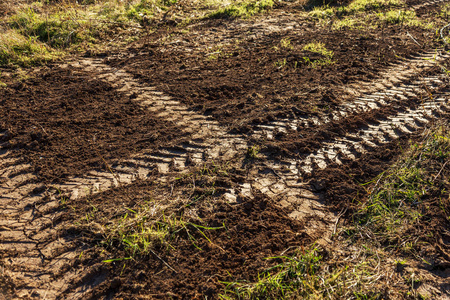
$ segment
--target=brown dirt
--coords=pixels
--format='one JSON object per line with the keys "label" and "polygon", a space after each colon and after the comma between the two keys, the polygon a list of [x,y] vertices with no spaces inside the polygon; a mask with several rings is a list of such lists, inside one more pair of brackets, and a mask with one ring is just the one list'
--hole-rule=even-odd
{"label": "brown dirt", "polygon": [[[250,130],[249,125],[269,121],[275,117],[295,115],[314,115],[328,113],[336,109],[339,104],[352,97],[341,87],[356,81],[368,81],[376,77],[377,72],[396,60],[398,56],[406,57],[421,50],[405,33],[410,30],[394,26],[382,30],[378,29],[371,31],[343,31],[331,32],[327,29],[314,27],[314,23],[307,23],[306,30],[275,33],[244,40],[238,38],[227,40],[217,59],[208,59],[208,54],[217,52],[217,47],[197,50],[198,39],[187,34],[171,37],[179,43],[160,45],[158,40],[145,44],[141,48],[131,49],[132,53],[140,53],[137,57],[114,61],[112,65],[124,67],[144,82],[151,82],[160,89],[197,111],[212,116],[224,125],[235,129],[241,132]],[[327,48],[334,52],[333,65],[315,68],[306,64],[303,57],[308,57],[312,60],[323,59],[321,55],[302,50],[303,45],[313,41],[324,42]],[[412,33],[425,48],[431,47],[432,33],[428,31],[413,31]],[[223,21],[217,21],[195,33],[200,35],[212,26],[219,32],[226,29],[227,24]],[[280,41],[285,38],[290,39],[293,49],[281,48]],[[280,69],[276,64],[286,59],[286,66]],[[207,36],[200,42],[208,44]]]}
{"label": "brown dirt", "polygon": [[[110,274],[109,279],[89,296],[93,299],[109,294],[127,299],[149,295],[157,299],[163,299],[170,295],[177,299],[192,299],[205,296],[217,298],[223,284],[219,281],[228,281],[237,278],[241,280],[255,280],[258,271],[275,264],[277,260],[268,261],[265,258],[279,255],[290,246],[294,248],[311,243],[311,239],[302,232],[303,224],[287,217],[287,212],[279,208],[261,194],[254,199],[246,201],[238,205],[231,205],[220,200],[220,192],[212,196],[207,196],[195,204],[195,210],[190,207],[177,206],[175,211],[165,210],[166,215],[173,213],[179,216],[194,210],[197,215],[202,218],[202,225],[208,227],[226,227],[226,229],[212,230],[203,230],[211,242],[210,244],[195,228],[189,227],[191,235],[197,240],[195,243],[184,234],[178,234],[169,242],[173,248],[157,247],[153,250],[158,253],[159,259],[152,255],[136,257],[133,261],[115,262],[104,266],[104,271]],[[91,212],[93,205],[98,209],[95,214],[95,222],[120,218],[130,211],[119,207],[127,207],[138,211],[142,199],[151,199],[159,194],[170,194],[170,188],[162,188],[148,182],[141,182],[124,188],[113,190],[92,198],[85,204],[77,203],[77,213],[67,215],[68,219]],[[190,194],[191,179],[184,182],[176,181],[172,193],[178,196],[179,192],[192,199],[199,191]],[[113,245],[107,254],[108,258],[127,257],[129,253]],[[224,182],[240,180],[230,171],[230,177],[217,177],[214,185],[219,191]],[[173,267],[175,271],[169,270],[162,260]],[[201,179],[195,183],[202,187]]]}
{"label": "brown dirt", "polygon": [[[291,253],[316,242],[332,251],[330,228],[339,223],[335,213],[347,209],[339,224],[348,224],[360,203],[366,201],[367,191],[362,185],[388,169],[410,143],[420,139],[420,133],[428,123],[417,126],[417,133],[403,133],[340,163],[329,162],[324,169],[313,165],[314,172],[307,174],[285,162],[296,160],[298,165],[307,155],[321,150],[324,144],[385,120],[397,113],[419,108],[436,91],[448,95],[448,79],[442,79],[432,91],[426,84],[405,100],[389,102],[367,111],[354,111],[339,119],[276,133],[274,139],[254,138],[257,126],[280,120],[331,116],[358,97],[355,85],[364,96],[364,83],[378,84],[391,63],[437,46],[434,31],[393,25],[371,30],[334,31],[321,27],[309,18],[299,16],[299,5],[284,4],[265,16],[243,21],[228,19],[198,21],[182,33],[178,27],[163,28],[119,52],[105,55],[104,62],[112,68],[100,70],[96,64],[85,68],[73,66],[78,57],[64,66],[54,65],[35,71],[31,78],[0,88],[0,163],[1,169],[0,194],[0,271],[0,294],[8,298],[44,297],[44,293],[32,284],[65,282],[47,294],[52,298],[117,299],[217,299],[228,281],[256,281],[259,273],[281,261],[267,258]],[[131,257],[119,239],[108,240],[107,227],[130,216],[148,202],[165,207],[164,213],[204,226],[223,228],[203,231],[208,239],[191,225],[168,239],[171,246],[156,244],[152,253],[108,263],[104,260]],[[442,194],[433,193],[422,203],[426,222],[411,231],[429,245],[417,249],[434,258],[432,267],[419,266],[446,281],[449,269],[448,200],[441,207],[434,205]],[[136,164],[137,156],[143,163],[137,167],[146,168],[146,177],[89,192],[87,196],[69,197],[75,177],[79,182],[119,171],[119,167]],[[332,65],[312,68],[303,58],[324,59],[321,55],[302,50],[305,44],[313,41],[322,42],[334,53]],[[409,87],[414,80],[441,74],[441,67],[436,66],[407,75],[401,82]],[[441,171],[439,188],[448,190],[449,169]],[[142,98],[145,88],[160,92],[160,99]],[[102,77],[104,72],[122,74],[123,83],[113,76]],[[306,209],[304,203],[320,203],[323,208]],[[293,48],[282,48],[279,41],[288,38]],[[39,272],[27,270],[38,258]],[[182,167],[174,168],[177,157],[187,161]],[[16,178],[30,174],[31,178],[16,185]],[[433,5],[429,12],[419,9],[422,17],[438,9]],[[164,172],[156,166],[162,161],[169,166]],[[250,146],[247,152],[237,147],[239,143]],[[286,163],[283,168],[275,169],[276,162]],[[186,124],[197,124],[196,128],[186,128]],[[413,36],[422,46],[417,45],[408,35]],[[399,80],[387,78],[396,86]],[[26,252],[38,253],[35,258]],[[65,273],[73,275],[66,280]]]}
{"label": "brown dirt", "polygon": [[156,149],[162,144],[168,145],[182,136],[180,129],[174,124],[157,117],[132,101],[132,97],[128,97],[117,91],[109,83],[92,78],[94,74],[74,68],[63,70],[56,67],[41,73],[40,78],[35,78],[11,85],[0,91],[2,120],[0,122],[0,131],[6,131],[6,135],[2,137],[2,142],[7,144],[5,149],[14,149],[15,155],[32,164],[32,171],[38,175],[40,180],[48,182],[59,181],[68,176],[81,175],[92,169],[107,169],[106,163],[111,164],[118,158],[124,158],[143,149]]}

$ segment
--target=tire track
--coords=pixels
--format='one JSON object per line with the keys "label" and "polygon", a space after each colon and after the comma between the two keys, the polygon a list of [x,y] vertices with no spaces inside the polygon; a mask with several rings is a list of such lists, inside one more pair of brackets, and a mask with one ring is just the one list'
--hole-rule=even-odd
{"label": "tire track", "polygon": [[[244,136],[234,136],[229,134],[215,121],[210,118],[195,113],[191,111],[181,103],[147,86],[143,85],[130,74],[124,71],[114,69],[104,64],[99,60],[86,60],[78,65],[88,71],[99,71],[103,73],[99,77],[116,85],[125,96],[134,97],[134,101],[153,112],[159,117],[173,122],[184,127],[186,132],[190,134],[191,141],[173,147],[163,148],[156,151],[144,150],[130,158],[110,166],[109,172],[102,172],[92,171],[84,177],[74,178],[59,187],[63,190],[71,190],[71,198],[78,198],[90,193],[108,189],[119,184],[128,184],[139,178],[146,178],[149,173],[156,169],[160,174],[168,174],[172,172],[187,172],[191,165],[200,164],[204,162],[230,158],[247,149],[247,143]],[[167,180],[163,175],[161,181]]]}
{"label": "tire track", "polygon": [[[55,190],[74,199],[94,193],[103,191],[120,184],[129,184],[138,178],[146,178],[149,173],[156,169],[161,175],[160,182],[169,181],[172,172],[186,172],[193,166],[208,161],[221,160],[225,161],[239,155],[245,156],[248,145],[244,136],[230,135],[214,121],[191,112],[179,103],[149,87],[143,86],[129,74],[120,70],[114,70],[97,60],[86,60],[78,65],[88,70],[100,70],[104,74],[99,76],[113,83],[128,96],[136,95],[135,101],[155,112],[160,117],[165,117],[175,122],[182,122],[188,131],[192,133],[192,141],[173,147],[152,151],[138,153],[131,158],[110,166],[110,172],[93,171],[82,177],[75,177],[63,184],[55,185],[52,189],[33,183],[35,178],[29,171],[31,166],[8,161],[6,152],[2,156],[1,166],[5,166],[1,177],[7,181],[2,184],[2,198],[8,199],[2,210],[0,252],[5,253],[15,253],[14,258],[7,254],[7,260],[2,259],[2,263],[6,268],[5,274],[16,281],[18,295],[55,298],[62,294],[68,286],[79,286],[71,295],[76,298],[82,298],[86,291],[95,286],[88,287],[83,283],[84,279],[91,276],[99,266],[95,265],[88,270],[78,270],[71,265],[84,249],[80,249],[72,238],[58,236],[58,232],[68,224],[57,222],[62,213],[58,212],[59,202],[54,196]],[[312,192],[309,185],[300,182],[302,173],[310,171],[317,167],[322,168],[331,162],[337,161],[340,155],[349,156],[350,149],[357,149],[362,153],[363,146],[371,143],[368,137],[374,137],[379,140],[386,135],[391,135],[391,139],[401,136],[388,128],[391,123],[398,124],[403,117],[406,121],[414,120],[418,125],[407,132],[423,127],[429,122],[430,114],[436,111],[436,104],[446,106],[447,98],[439,97],[433,102],[425,102],[423,106],[424,110],[414,109],[398,114],[395,119],[387,120],[357,132],[353,138],[347,137],[326,143],[327,146],[308,156],[303,161],[287,160],[277,163],[254,164],[247,182],[242,184],[238,190],[231,189],[224,196],[228,201],[237,203],[240,197],[253,197],[255,192],[260,192],[279,202],[283,206],[291,209],[290,217],[301,219],[313,215],[307,227],[310,235],[323,234],[322,241],[327,243],[335,215],[329,213],[321,201],[320,194]],[[350,109],[361,109],[359,101],[346,106]],[[404,85],[391,91],[391,95],[408,87]],[[437,77],[427,79],[440,82]],[[404,132],[405,127],[401,127],[400,133]],[[380,99],[371,95],[371,99]],[[365,107],[372,109],[368,103]],[[279,129],[284,125],[279,123]],[[377,142],[372,142],[376,148]]]}
{"label": "tire track", "polygon": [[[80,247],[76,237],[60,233],[68,224],[61,220],[62,214],[59,210],[58,194],[75,199],[106,190],[114,186],[129,184],[140,178],[145,179],[152,171],[161,174],[159,182],[168,182],[174,173],[188,172],[194,166],[210,161],[226,161],[237,156],[244,157],[249,145],[247,136],[229,134],[214,120],[191,112],[179,102],[138,81],[125,71],[111,68],[99,60],[87,59],[73,65],[88,70],[103,73],[98,77],[110,82],[126,95],[132,97],[136,102],[154,112],[156,116],[184,126],[186,131],[192,135],[191,141],[176,146],[163,148],[158,151],[142,151],[129,158],[110,165],[108,172],[91,171],[86,176],[70,178],[67,182],[49,187],[37,183],[36,177],[30,171],[31,166],[8,158],[8,152],[0,149],[0,196],[1,202],[0,235],[0,267],[4,268],[4,275],[14,279],[17,297],[58,298],[71,288],[66,298],[81,299],[103,280],[99,264],[83,270],[75,265],[76,258],[89,248]],[[277,201],[281,206],[291,209],[291,218],[305,219],[312,216],[307,226],[310,236],[323,235],[322,241],[327,242],[336,218],[322,203],[320,193],[313,192],[310,185],[301,182],[302,175],[332,163],[354,158],[383,144],[425,127],[439,111],[448,109],[448,92],[442,92],[437,98],[424,102],[422,106],[404,111],[350,134],[326,142],[324,147],[300,160],[285,160],[278,162],[255,162],[247,179],[238,189],[230,189],[224,196],[230,203],[238,203],[242,197],[252,197],[256,192],[260,192]],[[344,104],[341,109],[330,117],[316,118],[298,118],[294,120],[280,120],[264,125],[259,125],[253,136],[273,138],[274,132],[324,124],[356,113],[370,111],[390,103],[403,103],[416,96],[424,83],[435,82],[430,90],[437,89],[444,82],[437,77],[430,77],[408,83],[418,69],[426,70],[434,65],[432,52],[426,52],[385,71],[375,82],[349,87],[360,94],[356,101]],[[448,54],[442,52],[437,60],[448,58]],[[0,135],[0,140],[8,133],[3,131]],[[430,6],[440,2],[427,2]]]}
{"label": "tire track", "polygon": [[403,136],[424,128],[435,118],[440,116],[449,110],[449,91],[447,91],[437,94],[436,96],[413,109],[406,109],[406,111],[397,113],[382,120],[378,120],[377,124],[369,124],[367,128],[363,128],[354,133],[349,133],[344,136],[324,143],[326,145],[316,152],[306,156],[299,165],[300,169],[299,173],[310,173],[314,170],[314,166],[320,169],[324,169],[328,165],[334,162],[340,164],[343,159],[355,159],[367,151],[373,150],[380,145],[390,142]]}
{"label": "tire track", "polygon": [[[149,87],[143,86],[128,73],[112,69],[98,60],[86,60],[75,65],[90,70],[103,72],[99,77],[112,83],[127,96],[134,98],[136,102],[154,112],[157,117],[164,118],[185,126],[187,132],[191,133],[192,141],[179,146],[156,151],[144,151],[125,161],[111,166],[109,172],[90,171],[86,176],[71,178],[65,183],[47,187],[37,183],[37,178],[31,171],[31,166],[8,158],[8,152],[3,151],[0,162],[1,178],[0,194],[2,200],[0,224],[0,251],[1,255],[0,265],[5,268],[4,275],[12,279],[16,286],[16,296],[21,297],[35,297],[53,299],[60,297],[70,286],[71,290],[67,298],[83,299],[87,293],[104,279],[99,271],[100,265],[94,265],[86,270],[74,267],[75,260],[88,248],[79,246],[71,235],[61,234],[69,224],[59,221],[63,213],[58,210],[60,205],[57,195],[74,199],[105,190],[120,184],[129,184],[138,178],[144,178],[155,169],[162,175],[160,181],[164,182],[170,179],[170,172],[188,171],[189,166],[209,160],[221,159],[234,157],[238,151],[245,152],[247,145],[243,138],[235,137],[232,143],[228,142],[230,136],[213,121],[205,117],[191,112],[179,103]],[[88,283],[93,275],[98,279],[93,282]]]}
{"label": "tire track", "polygon": [[[127,72],[112,69],[98,60],[85,60],[73,65],[89,70],[95,70],[100,72],[99,78],[109,81],[127,96],[132,96],[136,102],[155,112],[156,116],[172,120],[178,124],[182,123],[191,135],[191,141],[174,147],[163,148],[158,151],[141,151],[130,158],[109,166],[109,172],[91,171],[85,176],[71,178],[64,183],[48,187],[38,183],[37,178],[31,171],[31,166],[9,159],[6,151],[1,155],[2,176],[1,194],[2,200],[2,212],[0,220],[0,250],[1,256],[0,265],[6,269],[4,275],[12,279],[16,286],[16,294],[20,297],[34,297],[54,299],[68,292],[67,298],[83,299],[90,290],[102,282],[103,275],[99,273],[100,263],[85,269],[75,268],[75,262],[88,248],[79,246],[76,238],[64,233],[69,224],[61,219],[64,213],[59,210],[61,196],[75,199],[106,190],[114,186],[129,184],[139,178],[146,178],[151,172],[156,171],[160,174],[159,181],[163,183],[169,181],[174,173],[187,172],[193,166],[212,161],[226,161],[240,155],[244,158],[248,147],[246,137],[229,134],[214,121],[190,111],[180,103],[138,82]],[[227,200],[235,203],[239,201],[238,196],[252,197],[255,187],[243,182],[240,187],[225,194]],[[304,199],[316,207],[320,205],[318,196],[314,195],[303,186],[298,186],[296,192],[286,193],[288,197],[296,197],[302,193],[308,193],[309,197]],[[263,188],[271,183],[270,175],[265,175],[261,181],[262,192],[270,196],[281,196],[274,193],[274,187]],[[310,213],[317,215],[317,211],[304,205],[303,215]],[[325,220],[331,218],[324,213],[321,217]],[[93,275],[99,278],[94,282],[90,282]]]}
{"label": "tire track", "polygon": [[[347,89],[358,96],[355,100],[345,103],[332,112],[330,116],[319,116],[315,117],[307,116],[294,116],[291,118],[280,119],[266,124],[256,125],[253,134],[253,138],[258,139],[262,138],[272,140],[277,132],[286,132],[290,130],[298,131],[304,128],[314,127],[341,120],[349,116],[360,113],[378,109],[387,105],[404,102],[410,98],[419,96],[424,92],[431,92],[437,89],[445,83],[437,76],[433,76],[417,79],[412,82],[410,82],[413,77],[432,68],[441,61],[450,57],[447,52],[441,52],[429,51],[400,63],[386,70],[380,74],[380,78],[372,82],[354,83]],[[426,85],[428,90],[422,89]]]}
{"label": "tire track", "polygon": [[[152,151],[138,153],[131,158],[110,166],[110,172],[93,171],[82,177],[75,177],[64,183],[49,188],[35,183],[35,176],[30,173],[30,165],[18,164],[6,158],[7,152],[1,155],[2,176],[1,197],[8,200],[3,203],[0,224],[0,252],[6,254],[6,259],[2,259],[1,263],[5,268],[5,275],[13,278],[16,285],[17,295],[23,297],[30,296],[56,298],[64,293],[69,286],[79,286],[69,295],[75,299],[81,299],[91,289],[102,282],[100,273],[97,281],[87,286],[88,279],[100,268],[97,264],[86,270],[81,270],[73,267],[75,259],[86,249],[78,247],[74,238],[58,235],[67,224],[59,222],[62,212],[58,212],[59,202],[55,197],[55,191],[74,199],[105,190],[120,184],[129,184],[138,178],[146,178],[149,173],[156,170],[162,175],[159,180],[163,182],[169,181],[171,173],[186,172],[193,166],[209,161],[220,160],[225,161],[239,155],[245,156],[248,145],[245,137],[237,135],[230,135],[214,121],[191,112],[179,103],[149,87],[143,86],[129,74],[120,70],[114,70],[97,60],[87,60],[78,65],[86,69],[99,70],[104,73],[100,77],[113,83],[128,96],[136,95],[135,101],[155,112],[160,117],[165,117],[175,122],[182,122],[188,131],[192,133],[192,141],[173,147]],[[290,217],[301,219],[312,216],[308,224],[308,233],[313,236],[321,233],[323,243],[329,238],[335,215],[331,214],[321,202],[320,194],[312,192],[309,185],[300,182],[301,174],[309,171],[316,167],[322,168],[331,162],[337,161],[339,155],[350,155],[346,149],[355,149],[359,150],[376,138],[382,143],[381,138],[390,134],[392,139],[397,138],[405,131],[409,132],[421,128],[428,123],[432,114],[440,107],[447,107],[447,99],[443,96],[433,101],[428,101],[423,104],[423,112],[420,108],[408,110],[380,123],[358,131],[352,139],[345,137],[326,143],[326,147],[308,156],[303,161],[287,160],[277,163],[255,163],[247,182],[242,184],[238,190],[231,189],[223,196],[230,202],[238,202],[240,197],[252,197],[255,192],[260,192],[279,202],[283,206],[291,209]],[[413,120],[418,126],[410,129],[400,125],[402,118],[406,122]],[[391,123],[399,124],[400,133],[388,129]],[[360,103],[348,104],[351,110]],[[440,82],[437,77],[427,79]],[[378,143],[372,142],[375,148]]]}

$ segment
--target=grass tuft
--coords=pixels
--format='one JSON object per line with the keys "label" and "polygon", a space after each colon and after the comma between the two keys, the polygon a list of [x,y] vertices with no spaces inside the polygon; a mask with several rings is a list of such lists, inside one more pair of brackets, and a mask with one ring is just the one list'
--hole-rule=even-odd
{"label": "grass tuft", "polygon": [[239,282],[221,282],[226,285],[225,292],[221,295],[221,299],[376,299],[379,295],[379,291],[370,287],[371,280],[375,277],[372,271],[376,265],[375,261],[366,261],[360,264],[351,266],[339,265],[330,267],[326,262],[322,251],[318,247],[314,247],[307,251],[302,249],[290,256],[270,257],[269,260],[279,260],[284,261],[273,267],[258,275],[258,281],[253,283]]}
{"label": "grass tuft", "polygon": [[144,17],[153,17],[158,11],[163,10],[167,10],[167,8],[177,3],[177,0],[141,0],[135,4],[127,5],[125,9],[126,13],[125,13],[128,18],[141,22],[143,21]]}
{"label": "grass tuft", "polygon": [[430,135],[422,143],[413,145],[411,150],[396,165],[376,179],[378,183],[375,187],[368,200],[356,215],[357,225],[356,230],[374,237],[374,242],[391,249],[411,252],[417,244],[417,232],[425,218],[430,207],[426,200],[432,195],[441,199],[448,198],[448,191],[441,187],[442,182],[437,180],[440,173],[435,173],[444,169],[450,157],[450,135],[444,127],[440,127],[437,131]]}
{"label": "grass tuft", "polygon": [[304,61],[308,64],[315,68],[315,67],[320,66],[325,66],[333,64],[334,62],[332,59],[334,55],[334,52],[326,48],[324,43],[320,42],[312,42],[307,44],[302,48],[302,49],[309,52],[318,54],[322,56],[321,58],[316,59],[312,59],[309,57],[303,57]]}
{"label": "grass tuft", "polygon": [[374,11],[379,10],[385,8],[393,7],[397,7],[402,5],[402,2],[398,0],[354,0],[346,7],[346,11],[348,14],[365,11],[365,12],[370,11]]}
{"label": "grass tuft", "polygon": [[[248,159],[257,159],[259,155],[260,147],[257,145],[253,145],[255,146],[248,147],[247,151],[247,155],[246,155]],[[284,62],[284,66],[286,63],[287,62]]]}
{"label": "grass tuft", "polygon": [[314,7],[309,13],[310,16],[317,19],[329,19],[336,16],[350,16],[357,17],[358,14],[363,13],[376,12],[384,9],[403,6],[401,1],[397,0],[355,0],[346,6],[330,7],[329,5],[325,5],[320,7]]}
{"label": "grass tuft", "polygon": [[404,3],[398,0],[355,0],[346,6],[332,7],[325,5],[321,7],[315,7],[309,12],[309,16],[317,20],[322,24],[331,24],[332,30],[353,29],[358,29],[370,27],[374,28],[388,24],[397,24],[402,26],[419,27],[426,29],[430,29],[434,26],[432,22],[427,22],[419,19],[413,11],[403,9]]}
{"label": "grass tuft", "polygon": [[24,67],[39,65],[57,58],[61,57],[62,53],[47,48],[46,45],[40,42],[35,38],[31,37],[27,38],[13,30],[9,30],[4,33],[0,34],[0,65],[4,66],[17,65]]}
{"label": "grass tuft", "polygon": [[303,50],[309,51],[315,53],[317,53],[329,58],[332,58],[334,54],[333,51],[329,50],[326,48],[324,43],[320,42],[314,42],[306,44],[303,48]]}
{"label": "grass tuft", "polygon": [[[163,209],[158,206],[156,202],[152,202],[141,206],[139,210],[128,209],[129,213],[126,214],[106,230],[107,234],[104,243],[107,245],[113,245],[123,248],[130,257],[147,255],[155,249],[167,248],[173,248],[171,241],[181,236],[185,237],[199,250],[203,250],[197,245],[199,235],[212,243],[204,232],[206,230],[212,230],[221,229],[224,227],[209,227],[193,223],[188,221],[181,215],[177,216],[174,214],[166,215]],[[202,222],[199,218],[197,221]]]}
{"label": "grass tuft", "polygon": [[294,49],[294,46],[292,44],[290,39],[288,38],[284,38],[280,40],[280,47],[285,49],[290,50]]}
{"label": "grass tuft", "polygon": [[391,10],[384,13],[378,13],[377,15],[380,20],[386,23],[393,24],[397,24],[402,25],[419,27],[428,28],[432,28],[433,24],[429,23],[425,24],[418,19],[414,11],[396,10]]}
{"label": "grass tuft", "polygon": [[260,0],[255,2],[253,1],[245,1],[241,3],[232,4],[224,8],[219,9],[211,13],[206,17],[211,18],[234,18],[241,17],[246,18],[251,17],[257,14],[262,13],[272,8],[274,4],[273,0]]}

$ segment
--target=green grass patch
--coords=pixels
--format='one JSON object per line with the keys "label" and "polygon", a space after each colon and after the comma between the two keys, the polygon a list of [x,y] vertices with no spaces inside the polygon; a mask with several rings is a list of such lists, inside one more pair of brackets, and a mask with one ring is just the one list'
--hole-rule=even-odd
{"label": "green grass patch", "polygon": [[317,53],[329,58],[332,58],[334,54],[333,51],[329,50],[326,48],[324,43],[320,42],[313,42],[306,44],[303,48],[303,50],[309,51],[315,53]]}
{"label": "green grass patch", "polygon": [[303,248],[292,255],[268,258],[268,260],[277,260],[282,262],[259,274],[257,282],[221,282],[227,286],[220,299],[377,299],[379,292],[374,288],[370,288],[369,284],[374,276],[375,272],[376,261],[371,259],[366,260],[361,258],[361,263],[353,265],[350,261],[348,265],[338,265],[330,266],[319,248],[315,247],[306,251]]}
{"label": "green grass patch", "polygon": [[390,24],[395,24],[404,25],[412,27],[419,27],[423,28],[430,29],[434,26],[432,22],[424,22],[419,19],[416,15],[414,11],[396,10],[392,10],[382,13],[378,13],[377,15],[380,21]]}
{"label": "green grass patch", "polygon": [[167,8],[177,3],[177,0],[141,0],[134,4],[129,4],[125,6],[125,13],[128,18],[136,20],[142,22],[144,16],[149,17],[153,17],[158,11],[163,10],[167,10]]}
{"label": "green grass patch", "polygon": [[48,49],[46,45],[32,37],[27,38],[13,30],[10,30],[0,34],[0,65],[5,66],[16,65],[24,67],[39,65],[57,58],[61,57],[62,53],[51,49]]}
{"label": "green grass patch", "polygon": [[334,52],[326,48],[324,43],[320,42],[312,42],[307,44],[302,48],[305,52],[306,51],[318,54],[322,56],[321,58],[313,59],[307,56],[303,57],[304,60],[306,64],[310,65],[313,67],[321,66],[325,66],[333,64],[334,62],[332,59],[334,55]]}
{"label": "green grass patch", "polygon": [[107,233],[104,243],[109,246],[119,247],[124,249],[128,255],[132,257],[139,255],[147,255],[154,250],[164,248],[169,249],[173,247],[170,242],[182,237],[190,241],[198,250],[202,250],[198,245],[198,241],[199,237],[206,239],[210,243],[212,243],[204,232],[207,230],[215,230],[225,228],[223,227],[209,227],[201,224],[201,219],[196,220],[196,222],[188,221],[182,215],[168,214],[155,202],[149,202],[142,206],[137,210],[128,209],[129,213],[126,214],[105,230]]}
{"label": "green grass patch", "polygon": [[76,11],[70,11],[53,14],[45,16],[38,14],[33,8],[28,8],[11,17],[9,21],[9,26],[25,37],[35,38],[40,41],[54,48],[65,48],[85,40],[92,41],[93,35],[92,30],[87,21],[82,19],[84,17],[78,15]]}
{"label": "green grass patch", "polygon": [[2,38],[0,65],[10,65],[29,66],[48,61],[65,54],[89,50],[102,51],[106,48],[116,45],[120,45],[136,39],[136,29],[140,29],[139,23],[142,23],[145,18],[150,19],[161,13],[176,2],[176,0],[130,0],[126,1],[105,0],[101,1],[84,1],[79,4],[75,2],[59,2],[53,1],[35,2],[18,9],[12,16],[0,18],[3,23],[0,27],[3,31]]}
{"label": "green grass patch", "polygon": [[403,4],[404,3],[398,0],[353,0],[345,9],[345,13],[349,14],[357,12],[370,11],[374,11],[386,8],[402,6]]}
{"label": "green grass patch", "polygon": [[336,30],[349,29],[359,29],[363,28],[381,26],[385,24],[397,24],[402,26],[417,27],[428,29],[433,28],[433,22],[422,20],[417,17],[414,11],[403,9],[404,3],[398,0],[355,0],[346,6],[332,7],[327,5],[313,8],[309,13],[312,18],[319,21],[320,24],[331,24],[332,29]]}
{"label": "green grass patch", "polygon": [[213,205],[208,199],[216,193],[215,180],[219,177],[228,177],[228,165],[220,165],[214,164],[206,165],[191,173],[184,174],[180,177],[175,179],[173,185],[176,191],[178,186],[184,187],[193,192],[189,195],[178,196],[176,200],[164,199],[159,201],[146,199],[135,209],[126,208],[126,212],[119,218],[113,221],[111,225],[106,225],[102,231],[104,235],[103,243],[107,249],[124,249],[127,256],[133,257],[138,256],[144,256],[154,251],[169,250],[174,248],[176,244],[188,242],[200,251],[203,250],[201,244],[206,242],[210,244],[215,244],[208,238],[208,232],[225,229],[225,225],[212,227],[205,223],[196,213],[198,206],[207,207]]}
{"label": "green grass patch", "polygon": [[357,223],[355,231],[364,232],[373,237],[373,241],[390,249],[399,250],[409,252],[413,251],[417,243],[419,235],[416,231],[426,219],[430,207],[426,200],[432,197],[440,199],[448,199],[448,192],[437,177],[444,169],[450,157],[450,135],[445,127],[441,127],[421,143],[412,145],[412,149],[395,165],[376,179],[377,182],[367,201],[355,216]]}
{"label": "green grass patch", "polygon": [[448,22],[450,19],[450,4],[444,4],[441,8],[439,12],[438,11],[437,16],[444,20]]}
{"label": "green grass patch", "polygon": [[208,18],[235,18],[239,17],[246,18],[259,14],[271,9],[274,5],[273,0],[260,0],[258,1],[246,1],[235,3],[219,9],[207,15]]}
{"label": "green grass patch", "polygon": [[284,38],[280,40],[280,47],[288,50],[291,50],[295,47],[292,44],[290,39],[288,38]]}
{"label": "green grass patch", "polygon": [[369,27],[366,22],[365,26],[361,21],[352,17],[344,17],[344,18],[334,21],[332,27],[334,30],[353,29],[366,29]]}
{"label": "green grass patch", "polygon": [[329,19],[335,16],[336,14],[336,8],[330,7],[328,5],[324,5],[326,6],[316,7],[311,11],[309,12],[309,16],[310,16],[316,19]]}
{"label": "green grass patch", "polygon": [[[249,159],[257,159],[259,157],[260,147],[257,145],[255,145],[247,148],[247,152],[246,157]],[[285,63],[284,64],[285,66]]]}
{"label": "green grass patch", "polygon": [[333,17],[354,16],[363,13],[376,12],[385,9],[402,6],[404,4],[398,0],[355,0],[346,6],[332,7],[328,5],[318,7],[314,7],[309,13],[310,16],[317,19],[329,19]]}

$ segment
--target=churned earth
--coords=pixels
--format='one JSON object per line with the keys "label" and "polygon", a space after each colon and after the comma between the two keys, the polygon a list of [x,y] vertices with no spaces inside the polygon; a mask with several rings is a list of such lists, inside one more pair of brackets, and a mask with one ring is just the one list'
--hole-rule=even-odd
{"label": "churned earth", "polygon": [[[322,6],[311,3],[279,1],[269,9],[247,18],[238,18],[226,13],[186,21],[154,22],[155,28],[124,48],[75,56],[34,69],[23,79],[6,78],[0,90],[0,293],[6,299],[276,299],[280,298],[319,299],[449,299],[450,245],[449,200],[450,179],[448,119],[449,89],[446,31],[439,31],[448,23],[448,4],[444,1],[380,1],[374,1],[358,9],[355,1]],[[382,219],[372,207],[392,208]],[[0,4],[0,12],[10,13],[7,6]],[[147,23],[140,30],[149,30]]]}

